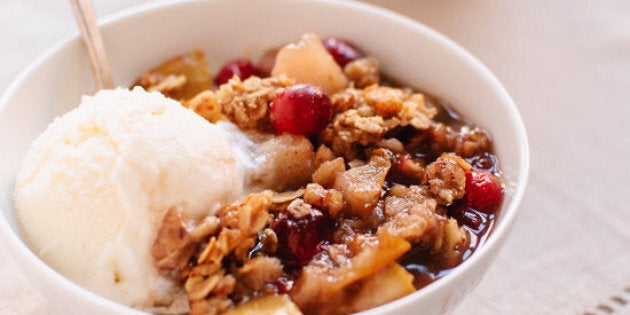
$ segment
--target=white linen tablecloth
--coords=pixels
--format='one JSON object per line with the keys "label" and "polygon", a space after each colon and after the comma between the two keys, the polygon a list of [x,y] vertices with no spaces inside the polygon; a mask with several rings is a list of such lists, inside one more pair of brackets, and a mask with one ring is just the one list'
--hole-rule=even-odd
{"label": "white linen tablecloth", "polygon": [[[494,72],[505,85],[519,107],[529,134],[532,161],[530,179],[518,222],[503,250],[480,285],[453,313],[462,314],[630,314],[630,208],[625,198],[630,196],[630,126],[630,0],[541,0],[519,1],[491,0],[368,0],[423,22],[450,37],[473,53]],[[4,91],[22,69],[60,40],[77,33],[68,1],[32,0],[0,0],[0,93]],[[0,314],[53,314],[45,300],[10,256],[4,242],[0,241]],[[98,16],[104,16],[148,0],[94,0]]]}

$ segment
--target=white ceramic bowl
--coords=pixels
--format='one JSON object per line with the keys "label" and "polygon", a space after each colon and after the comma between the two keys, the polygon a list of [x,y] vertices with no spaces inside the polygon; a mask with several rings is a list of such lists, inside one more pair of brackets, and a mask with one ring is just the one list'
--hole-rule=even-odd
{"label": "white ceramic bowl", "polygon": [[[528,150],[526,134],[517,110],[505,89],[486,67],[455,43],[418,22],[373,6],[347,1],[272,0],[268,1],[237,0],[163,2],[142,6],[106,19],[102,28],[116,84],[126,87],[142,72],[172,56],[196,48],[204,49],[209,60],[216,65],[238,56],[257,58],[268,48],[297,40],[303,32],[312,31],[324,36],[333,35],[350,39],[365,51],[379,60],[385,73],[400,81],[446,99],[463,114],[491,132],[508,190],[494,229],[487,242],[466,261],[444,278],[410,295],[365,313],[410,314],[442,314],[453,308],[479,281],[497,254],[514,222],[526,182],[528,170]],[[70,282],[42,262],[24,243],[15,218],[12,198],[14,178],[31,142],[53,118],[78,105],[80,95],[93,93],[90,69],[79,39],[74,36],[50,51],[25,70],[4,94],[0,103],[0,145],[2,152],[0,167],[0,228],[15,257],[61,314],[126,314],[141,313],[98,296]]]}

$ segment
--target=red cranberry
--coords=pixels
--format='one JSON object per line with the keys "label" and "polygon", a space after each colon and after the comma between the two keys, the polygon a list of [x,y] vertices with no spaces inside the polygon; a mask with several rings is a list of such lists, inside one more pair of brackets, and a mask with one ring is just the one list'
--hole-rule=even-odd
{"label": "red cranberry", "polygon": [[279,50],[279,48],[272,48],[264,53],[257,65],[257,69],[262,73],[261,77],[268,77],[272,70],[275,65],[275,62],[276,56]]}
{"label": "red cranberry", "polygon": [[486,154],[479,156],[473,157],[471,161],[472,166],[476,169],[485,171],[489,172],[493,172],[495,169],[496,162],[496,158],[492,155],[487,153]]}
{"label": "red cranberry", "polygon": [[293,265],[302,266],[309,262],[313,256],[322,251],[329,238],[331,221],[320,211],[315,209],[311,209],[310,213],[302,218],[296,219],[287,213],[281,212],[274,221],[271,226],[278,238],[278,248],[277,253],[289,266]]}
{"label": "red cranberry", "polygon": [[309,84],[297,84],[289,87],[276,95],[272,102],[270,107],[271,119],[276,130],[280,133],[288,133],[308,136],[316,134],[323,130],[330,121],[332,117],[332,108],[330,98],[321,87]]}
{"label": "red cranberry", "polygon": [[253,75],[258,75],[262,72],[256,68],[251,61],[242,59],[236,59],[228,62],[223,66],[215,77],[214,81],[217,86],[226,83],[236,74],[240,79],[245,79]]}
{"label": "red cranberry", "polygon": [[466,172],[465,201],[466,205],[482,212],[491,214],[496,211],[502,199],[503,194],[501,185],[498,179],[490,173],[483,171],[473,170],[467,174]]}
{"label": "red cranberry", "polygon": [[459,225],[464,225],[469,227],[475,230],[479,229],[483,221],[481,215],[474,210],[462,205],[458,205],[450,211],[450,216],[456,219]]}
{"label": "red cranberry", "polygon": [[339,38],[331,37],[332,38],[327,38],[322,41],[323,45],[332,56],[335,60],[342,68],[348,63],[352,61],[363,57],[363,55],[354,45],[347,41]]}

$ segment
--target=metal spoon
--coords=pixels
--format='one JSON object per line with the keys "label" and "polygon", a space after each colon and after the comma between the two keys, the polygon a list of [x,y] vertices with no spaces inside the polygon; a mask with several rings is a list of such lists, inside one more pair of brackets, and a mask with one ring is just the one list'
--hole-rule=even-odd
{"label": "metal spoon", "polygon": [[88,54],[95,82],[96,90],[113,88],[113,81],[101,34],[96,23],[96,18],[91,0],[70,0],[80,31],[82,38]]}

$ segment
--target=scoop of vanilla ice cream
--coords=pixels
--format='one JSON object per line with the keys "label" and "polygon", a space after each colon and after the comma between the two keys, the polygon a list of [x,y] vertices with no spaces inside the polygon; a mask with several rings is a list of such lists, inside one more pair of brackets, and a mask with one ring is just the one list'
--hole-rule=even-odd
{"label": "scoop of vanilla ice cream", "polygon": [[24,234],[32,249],[48,264],[71,280],[100,295],[130,306],[144,308],[170,303],[178,289],[170,280],[158,274],[153,262],[150,251],[165,212],[172,206],[180,206],[185,219],[195,220],[215,211],[222,205],[242,196],[245,169],[231,143],[231,135],[225,129],[209,123],[193,112],[158,93],[147,93],[139,87],[131,91],[122,89],[100,91],[93,97],[84,97],[79,107],[55,120],[33,144],[18,175],[15,194],[15,207]]}

